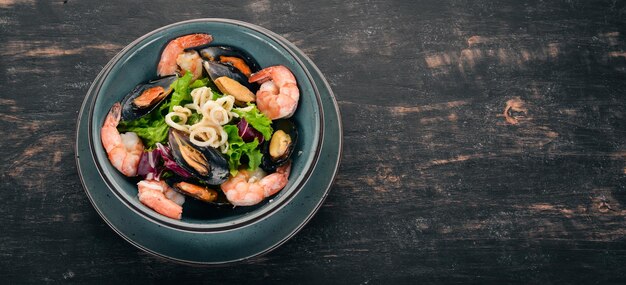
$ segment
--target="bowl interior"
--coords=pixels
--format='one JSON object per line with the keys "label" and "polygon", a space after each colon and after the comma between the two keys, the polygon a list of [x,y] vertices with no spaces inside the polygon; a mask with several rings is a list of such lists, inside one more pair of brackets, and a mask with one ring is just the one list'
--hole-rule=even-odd
{"label": "bowl interior", "polygon": [[[307,179],[316,160],[322,128],[320,119],[321,115],[319,97],[307,71],[285,46],[251,25],[244,25],[226,21],[205,19],[178,23],[154,31],[133,42],[120,53],[104,76],[101,86],[96,91],[96,98],[91,108],[90,123],[91,145],[95,160],[101,174],[118,197],[134,210],[155,221],[170,226],[181,227],[187,229],[222,229],[239,225],[259,218],[270,213],[282,204],[287,202]],[[100,130],[106,115],[113,104],[119,101],[138,84],[143,83],[156,78],[156,66],[163,48],[169,40],[189,33],[208,33],[214,36],[213,44],[234,46],[243,49],[253,56],[262,67],[280,64],[287,66],[297,79],[300,90],[300,102],[294,118],[299,129],[299,136],[292,163],[292,169],[288,184],[281,192],[255,206],[249,207],[227,207],[217,208],[197,201],[187,196],[183,209],[183,220],[177,221],[161,216],[139,202],[137,198],[137,186],[138,178],[127,178],[112,166],[101,143]]]}

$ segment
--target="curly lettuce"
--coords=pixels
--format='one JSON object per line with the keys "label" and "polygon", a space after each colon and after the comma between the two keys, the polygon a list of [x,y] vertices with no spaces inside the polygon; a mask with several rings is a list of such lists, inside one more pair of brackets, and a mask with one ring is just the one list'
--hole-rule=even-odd
{"label": "curly lettuce", "polygon": [[241,159],[245,156],[248,162],[248,170],[254,170],[261,164],[262,154],[258,148],[259,144],[258,140],[255,138],[252,142],[246,143],[239,135],[237,126],[233,125],[223,125],[224,129],[228,136],[229,149],[226,154],[228,156],[229,168],[231,175],[233,176],[237,175],[241,163]]}
{"label": "curly lettuce", "polygon": [[171,86],[174,90],[170,97],[166,99],[157,109],[142,117],[131,121],[122,121],[118,126],[119,132],[135,132],[142,140],[148,149],[153,149],[157,143],[166,143],[168,134],[169,127],[165,122],[165,115],[173,110],[173,106],[182,105],[192,101],[190,93],[192,86],[199,86],[206,85],[209,79],[202,79],[192,82],[192,74],[188,72],[184,75],[173,82]]}
{"label": "curly lettuce", "polygon": [[191,72],[186,72],[185,75],[179,78],[175,81],[171,85],[174,90],[173,94],[170,97],[169,108],[169,112],[172,112],[174,106],[181,106],[187,103],[193,102],[192,101],[190,84],[191,86],[193,77]]}
{"label": "curly lettuce", "polygon": [[[252,127],[262,134],[265,140],[270,140],[273,130],[271,126],[272,122],[269,118],[259,111],[256,105],[248,105],[253,108],[242,108],[236,109],[238,108],[233,109],[233,113],[234,112],[245,119]],[[248,111],[243,111],[248,109]]]}
{"label": "curly lettuce", "polygon": [[118,130],[121,132],[135,132],[142,140],[148,149],[152,149],[158,142],[165,143],[167,140],[169,126],[165,123],[163,111],[168,109],[168,102],[164,102],[157,110],[152,112],[147,115],[132,121],[122,121],[118,126]]}

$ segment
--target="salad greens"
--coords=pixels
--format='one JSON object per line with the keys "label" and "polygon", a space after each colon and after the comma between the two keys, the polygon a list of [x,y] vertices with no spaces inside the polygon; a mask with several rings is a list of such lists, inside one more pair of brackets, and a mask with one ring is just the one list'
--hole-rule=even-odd
{"label": "salad greens", "polygon": [[[173,106],[185,104],[192,101],[190,93],[192,76],[189,72],[172,83],[172,87],[174,90],[173,94],[161,104],[156,112],[152,112],[145,116],[132,121],[122,121],[118,126],[119,132],[135,132],[145,142],[147,149],[153,149],[157,143],[163,143],[167,142],[169,126],[165,123],[165,115],[173,110]],[[207,78],[205,81],[197,80],[192,83],[198,86],[209,80]]]}
{"label": "salad greens", "polygon": [[208,82],[209,84],[209,79],[207,78],[203,78],[196,80],[192,83],[189,86],[189,88],[192,90],[201,87],[207,86]]}
{"label": "salad greens", "polygon": [[174,91],[170,98],[169,107],[169,112],[173,112],[173,107],[183,105],[186,103],[192,102],[191,91],[190,85],[193,78],[191,72],[186,72],[185,75],[179,78],[171,84],[174,89]]}
{"label": "salad greens", "polygon": [[245,119],[252,127],[258,131],[263,135],[264,139],[269,140],[273,131],[271,125],[272,121],[266,116],[258,110],[258,108],[254,105],[248,104],[253,107],[248,111],[243,111],[240,109],[233,109],[233,112],[237,113],[237,114]]}
{"label": "salad greens", "polygon": [[121,132],[135,132],[143,141],[148,149],[153,149],[157,143],[161,142],[162,143],[167,141],[169,126],[166,124],[164,111],[168,109],[170,99],[166,99],[167,101],[162,104],[158,109],[141,118],[131,121],[122,121],[118,126],[118,130]]}
{"label": "salad greens", "polygon": [[187,120],[187,123],[190,125],[196,124],[198,122],[202,120],[203,116],[202,114],[198,113],[191,113],[193,114],[189,116]]}
{"label": "salad greens", "polygon": [[252,142],[246,143],[239,135],[237,125],[224,125],[224,129],[228,136],[229,149],[226,154],[228,157],[230,174],[234,176],[238,173],[238,169],[241,164],[241,158],[245,155],[248,161],[248,170],[254,170],[261,164],[262,155],[258,147],[259,143],[256,137]]}
{"label": "salad greens", "polygon": [[[207,77],[193,81],[191,73],[187,72],[184,76],[180,77],[172,83],[173,93],[159,106],[158,110],[154,111],[143,117],[132,121],[122,121],[118,126],[119,132],[135,132],[143,141],[149,150],[154,149],[157,143],[167,144],[169,127],[165,121],[165,116],[168,112],[172,112],[174,106],[180,106],[192,102],[191,90],[212,84]],[[262,156],[259,147],[259,142],[256,138],[251,142],[244,142],[238,131],[238,127],[233,124],[229,124],[222,126],[228,136],[229,149],[226,154],[231,175],[236,175],[241,164],[247,162],[249,171],[255,169],[261,164]],[[271,126],[272,121],[257,109],[256,105],[249,104],[249,108],[236,109],[231,110],[243,118],[267,140],[269,140],[273,131]],[[188,124],[192,125],[198,122],[202,119],[202,114],[194,112],[188,119]],[[212,89],[213,95],[213,100],[223,96]]]}

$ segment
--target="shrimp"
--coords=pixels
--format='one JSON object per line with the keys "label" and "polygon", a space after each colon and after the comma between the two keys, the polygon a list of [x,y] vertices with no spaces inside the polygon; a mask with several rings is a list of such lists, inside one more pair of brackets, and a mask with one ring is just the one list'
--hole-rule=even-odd
{"label": "shrimp", "polygon": [[144,146],[135,132],[129,132],[120,134],[117,128],[117,126],[120,120],[121,110],[121,105],[118,101],[112,107],[106,118],[101,131],[101,140],[104,147],[113,166],[125,175],[131,177],[136,176],[139,162],[144,150]]}
{"label": "shrimp", "polygon": [[192,34],[184,36],[179,37],[169,42],[163,51],[157,68],[157,74],[160,76],[172,75],[176,73],[178,68],[177,63],[178,56],[183,53],[186,48],[194,47],[210,43],[213,39],[211,35],[207,34]]}
{"label": "shrimp", "polygon": [[258,72],[251,75],[249,79],[249,83],[258,82],[262,84],[256,94],[257,108],[272,120],[291,117],[294,113],[297,107],[300,94],[295,77],[287,67],[280,65],[265,68]]}
{"label": "shrimp", "polygon": [[149,180],[143,180],[138,183],[138,197],[141,203],[152,209],[158,213],[171,218],[180,220],[182,216],[182,205],[185,199],[183,195],[176,192],[163,181]]}
{"label": "shrimp", "polygon": [[266,198],[282,190],[287,184],[291,167],[291,163],[289,162],[286,164],[279,167],[276,172],[263,177],[259,179],[259,174],[245,170],[240,170],[236,176],[230,178],[220,186],[229,202],[236,206],[248,206],[257,204]]}
{"label": "shrimp", "polygon": [[182,53],[177,57],[176,62],[178,65],[184,72],[189,71],[191,72],[193,76],[192,80],[198,79],[202,76],[203,70],[202,59],[196,51],[186,52]]}

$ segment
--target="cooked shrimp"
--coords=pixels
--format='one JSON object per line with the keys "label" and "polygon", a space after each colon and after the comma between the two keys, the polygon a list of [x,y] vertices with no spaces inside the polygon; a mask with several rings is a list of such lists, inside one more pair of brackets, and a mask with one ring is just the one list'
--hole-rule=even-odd
{"label": "cooked shrimp", "polygon": [[131,177],[137,175],[137,170],[140,159],[144,149],[142,142],[135,132],[128,132],[121,135],[117,129],[117,126],[120,120],[121,110],[121,104],[118,102],[113,105],[105,120],[105,121],[101,130],[101,140],[104,147],[113,166],[125,175]]}
{"label": "cooked shrimp", "polygon": [[184,72],[189,71],[191,72],[193,76],[192,80],[198,79],[202,76],[203,70],[202,59],[196,51],[191,51],[182,53],[177,57],[176,62],[178,65]]}
{"label": "cooked shrimp", "polygon": [[183,205],[185,201],[185,196],[182,194],[177,192],[171,187],[163,181],[151,180],[143,180],[138,183],[138,188],[150,188],[161,191],[166,197],[168,199],[179,205]]}
{"label": "cooked shrimp", "polygon": [[291,117],[297,108],[299,97],[299,91],[295,77],[287,67],[280,65],[265,68],[258,72],[251,75],[248,82],[258,82],[262,84],[256,94],[257,108],[272,120]]}
{"label": "cooked shrimp", "polygon": [[171,75],[175,74],[178,69],[177,64],[177,59],[180,54],[184,52],[184,49],[198,46],[210,43],[213,39],[211,35],[207,34],[192,34],[190,35],[182,36],[175,39],[169,42],[163,51],[157,68],[157,74],[160,76]]}
{"label": "cooked shrimp", "polygon": [[236,206],[248,206],[257,204],[266,198],[278,192],[287,185],[291,164],[289,161],[288,163],[278,168],[276,172],[266,176],[257,172],[252,172],[245,170],[240,170],[236,176],[232,177],[220,186],[226,196],[229,202]]}
{"label": "cooked shrimp", "polygon": [[185,197],[171,189],[164,181],[148,180],[143,180],[138,183],[138,197],[141,203],[152,209],[158,213],[171,218],[180,220],[182,216],[182,206]]}

